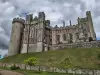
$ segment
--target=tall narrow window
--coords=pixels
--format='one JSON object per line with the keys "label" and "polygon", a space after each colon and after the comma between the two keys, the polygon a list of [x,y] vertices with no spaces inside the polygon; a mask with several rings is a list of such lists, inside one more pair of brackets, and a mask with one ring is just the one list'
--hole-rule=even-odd
{"label": "tall narrow window", "polygon": [[73,35],[71,33],[70,35],[70,39],[73,39]]}
{"label": "tall narrow window", "polygon": [[66,41],[66,34],[63,34],[63,40]]}
{"label": "tall narrow window", "polygon": [[68,35],[70,36],[70,43],[73,43],[73,35],[72,34]]}
{"label": "tall narrow window", "polygon": [[60,35],[58,35],[56,36],[57,40],[57,44],[61,43],[60,42]]}

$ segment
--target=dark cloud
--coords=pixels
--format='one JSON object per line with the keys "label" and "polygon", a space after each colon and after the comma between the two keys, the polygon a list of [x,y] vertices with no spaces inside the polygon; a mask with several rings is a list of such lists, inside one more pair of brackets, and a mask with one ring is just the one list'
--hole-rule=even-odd
{"label": "dark cloud", "polygon": [[0,0],[3,4],[4,3],[8,1],[9,0]]}
{"label": "dark cloud", "polygon": [[52,3],[61,4],[65,3],[72,4],[76,5],[82,3],[84,1],[80,0],[50,0]]}
{"label": "dark cloud", "polygon": [[2,49],[8,49],[8,45],[6,45],[2,43],[0,45],[1,50]]}

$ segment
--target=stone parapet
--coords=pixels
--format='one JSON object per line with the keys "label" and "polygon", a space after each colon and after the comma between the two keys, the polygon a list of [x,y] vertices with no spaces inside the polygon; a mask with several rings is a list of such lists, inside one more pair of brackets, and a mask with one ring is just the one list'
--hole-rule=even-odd
{"label": "stone parapet", "polygon": [[12,22],[13,23],[18,22],[24,24],[25,22],[25,20],[21,18],[14,18]]}

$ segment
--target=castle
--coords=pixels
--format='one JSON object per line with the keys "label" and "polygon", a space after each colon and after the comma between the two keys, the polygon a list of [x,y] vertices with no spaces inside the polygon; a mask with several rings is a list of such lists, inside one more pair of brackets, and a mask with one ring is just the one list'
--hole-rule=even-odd
{"label": "castle", "polygon": [[90,41],[96,41],[96,35],[94,30],[92,18],[91,13],[92,12],[88,11],[86,13],[86,17],[84,18],[80,18],[78,17],[77,21],[79,22],[75,25],[72,25],[70,20],[70,25],[68,26],[67,27],[65,23],[63,20],[63,24],[62,27],[58,27],[57,25],[54,27],[50,26],[50,20],[46,20],[45,17],[45,13],[43,12],[39,12],[38,15],[34,19],[32,14],[30,14],[26,16],[26,20],[19,18],[14,18],[12,22],[13,26],[12,24],[12,30],[10,42],[9,50],[8,52],[9,56],[21,53],[38,52],[46,51],[55,49],[60,45],[61,47],[65,45],[66,48],[70,43],[70,45],[74,44],[79,43],[79,44],[87,42],[90,43]]}

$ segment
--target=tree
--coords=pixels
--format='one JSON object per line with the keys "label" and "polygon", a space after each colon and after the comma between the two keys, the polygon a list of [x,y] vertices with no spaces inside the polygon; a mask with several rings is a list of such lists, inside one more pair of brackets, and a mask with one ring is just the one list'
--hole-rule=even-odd
{"label": "tree", "polygon": [[30,66],[30,70],[31,70],[31,66],[33,66],[37,64],[38,63],[37,58],[33,57],[31,57],[26,60],[24,60],[24,63]]}

